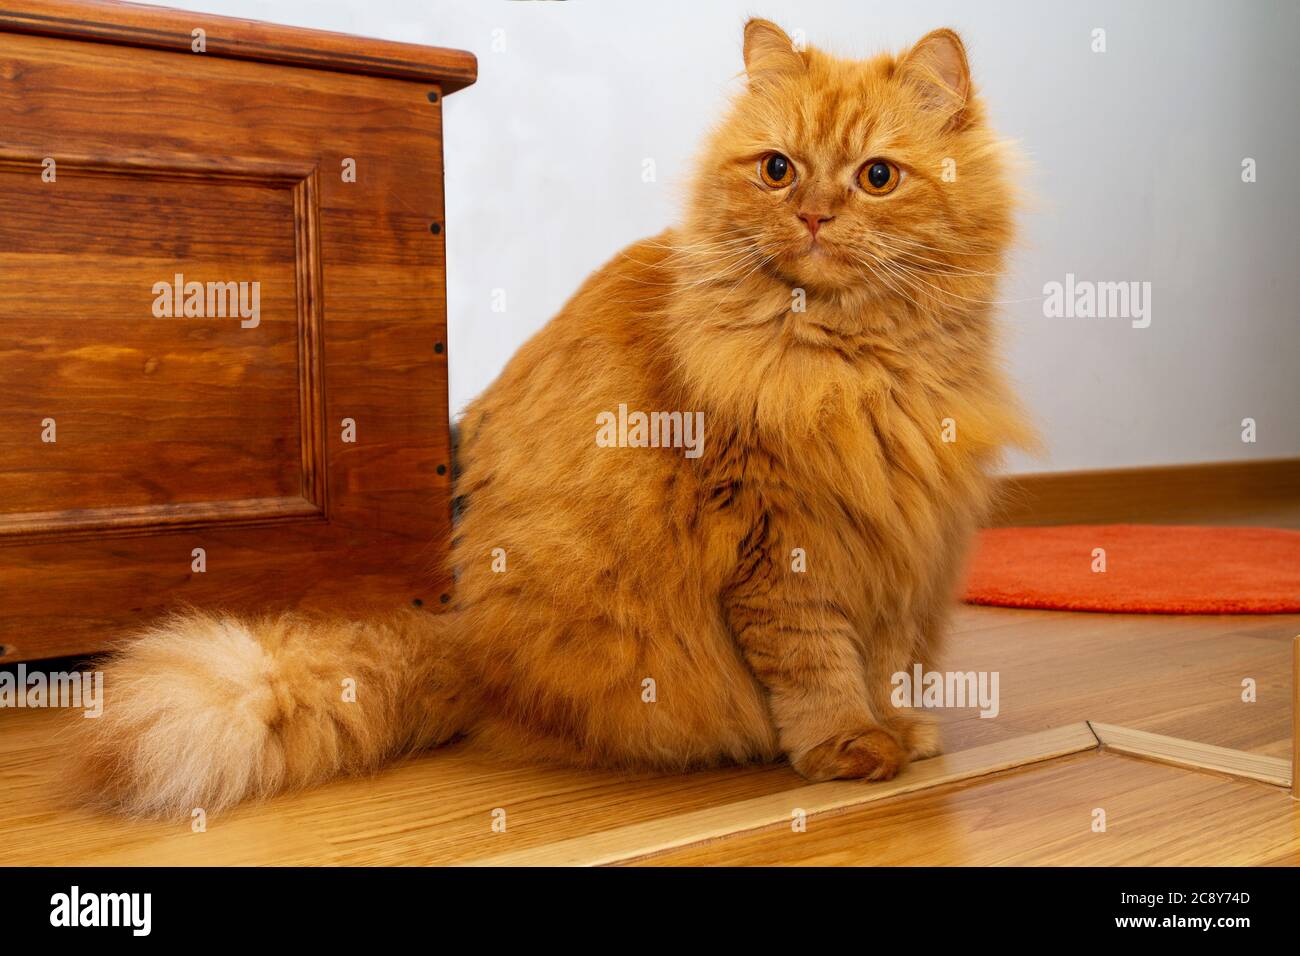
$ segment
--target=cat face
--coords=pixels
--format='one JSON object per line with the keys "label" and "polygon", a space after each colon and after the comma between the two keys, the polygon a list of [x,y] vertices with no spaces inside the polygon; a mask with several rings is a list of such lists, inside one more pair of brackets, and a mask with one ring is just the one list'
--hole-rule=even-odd
{"label": "cat face", "polygon": [[714,243],[718,265],[761,270],[808,289],[865,286],[883,297],[896,296],[925,303],[989,269],[988,256],[999,256],[1010,238],[1010,195],[1004,181],[1005,164],[995,137],[985,128],[982,108],[972,95],[966,57],[960,40],[949,30],[934,31],[901,57],[885,55],[866,61],[839,60],[815,50],[795,52],[789,38],[774,24],[755,19],[746,26],[745,53],[748,87],[711,141],[695,189],[689,228]]}

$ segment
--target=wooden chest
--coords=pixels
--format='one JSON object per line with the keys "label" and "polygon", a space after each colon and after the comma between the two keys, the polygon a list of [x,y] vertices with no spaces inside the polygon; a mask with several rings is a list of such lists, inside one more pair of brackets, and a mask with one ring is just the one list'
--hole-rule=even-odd
{"label": "wooden chest", "polygon": [[101,650],[129,629],[181,604],[245,611],[293,606],[350,609],[414,604],[436,610],[451,588],[443,567],[450,534],[441,97],[474,82],[477,64],[470,53],[369,40],[136,5],[78,0],[5,0],[0,5],[0,646],[0,663]]}

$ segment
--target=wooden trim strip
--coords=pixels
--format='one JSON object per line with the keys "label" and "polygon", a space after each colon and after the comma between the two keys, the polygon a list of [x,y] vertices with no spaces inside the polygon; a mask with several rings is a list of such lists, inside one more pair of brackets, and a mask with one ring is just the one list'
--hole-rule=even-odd
{"label": "wooden trim strip", "polygon": [[327,519],[322,505],[303,498],[286,496],[219,501],[208,501],[19,513],[0,515],[0,545],[26,544],[43,539],[69,540],[82,537],[133,536],[211,527],[244,527],[285,522],[322,521]]}
{"label": "wooden trim strip", "polygon": [[993,526],[1056,525],[1078,523],[1207,523],[1294,506],[1300,499],[1300,458],[1234,462],[1221,462],[1125,469],[1010,475],[999,479],[1000,505],[993,517]]}
{"label": "wooden trim strip", "polygon": [[[263,185],[273,188],[292,188],[316,174],[318,167],[313,163],[291,163],[233,156],[228,156],[221,159],[165,153],[126,155],[105,153],[60,153],[58,157],[58,173],[62,176],[74,171],[77,175],[118,177],[138,175],[161,181],[200,182],[215,180],[224,182]],[[49,150],[0,144],[0,169],[39,174]]]}
{"label": "wooden trim strip", "polygon": [[1265,756],[1098,722],[1088,722],[1104,750],[1146,758],[1182,767],[1223,773],[1289,788],[1292,783],[1291,763],[1285,759]]}
{"label": "wooden trim strip", "polygon": [[837,781],[810,785],[791,790],[531,848],[472,861],[471,866],[592,866],[624,863],[666,851],[768,827],[789,824],[796,808],[810,816],[847,809],[892,797],[1097,748],[1098,741],[1086,722],[1082,722],[915,762],[896,778],[886,782]]}
{"label": "wooden trim strip", "polygon": [[[392,77],[437,85],[445,95],[475,83],[478,61],[472,52],[382,40],[110,0],[0,0],[0,31],[31,34],[165,50],[190,56],[203,55],[276,63],[340,72]],[[198,27],[206,32],[206,53],[192,53],[192,31]]]}
{"label": "wooden trim strip", "polygon": [[293,186],[295,245],[295,287],[298,333],[298,371],[300,426],[301,495],[328,517],[327,484],[328,473],[323,345],[325,340],[319,199],[319,169],[315,168]]}

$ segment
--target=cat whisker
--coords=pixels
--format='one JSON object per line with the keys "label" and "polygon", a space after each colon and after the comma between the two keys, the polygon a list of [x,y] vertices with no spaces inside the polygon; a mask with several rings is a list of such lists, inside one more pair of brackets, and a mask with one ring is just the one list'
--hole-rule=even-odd
{"label": "cat whisker", "polygon": [[[672,246],[657,243],[656,248],[673,250],[671,254],[658,261],[662,265],[674,265],[696,258],[710,259],[722,255],[730,254],[747,245],[752,245],[752,239],[747,235],[723,242],[685,246]],[[627,254],[623,253],[624,258],[637,261]]]}
{"label": "cat whisker", "polygon": [[913,270],[919,273],[956,278],[1002,278],[1007,274],[1006,269],[992,272],[967,269],[928,259],[918,260],[915,255],[895,250],[886,250],[895,263]]}
{"label": "cat whisker", "polygon": [[755,272],[773,260],[776,255],[760,253],[758,259],[751,268],[742,275],[736,281],[718,301],[704,321],[710,322],[719,309],[731,296],[742,282]]}
{"label": "cat whisker", "polygon": [[[954,276],[993,277],[1005,276],[1006,270],[986,271],[971,269],[946,261],[923,255],[905,248],[901,249],[887,242],[877,244],[891,255],[904,260],[919,269],[937,274],[946,274]],[[945,271],[930,268],[930,266],[941,266]]]}
{"label": "cat whisker", "polygon": [[678,250],[660,261],[664,264],[669,264],[688,261],[695,258],[708,259],[717,255],[732,252],[737,248],[753,245],[752,241],[748,237],[725,245]]}
{"label": "cat whisker", "polygon": [[[907,288],[926,297],[939,307],[950,307],[949,303],[937,298],[933,293],[946,291],[931,283],[921,283],[914,274],[898,268],[895,264],[883,259],[877,258],[877,265],[888,273]],[[909,302],[921,309],[929,308],[910,296],[905,296]]]}
{"label": "cat whisker", "polygon": [[888,270],[883,260],[873,256],[875,263],[864,260],[860,260],[874,278],[883,284],[895,295],[913,305],[919,310],[925,311],[925,307],[903,289],[901,289],[880,270]]}
{"label": "cat whisker", "polygon": [[[978,298],[962,295],[924,278],[923,274],[902,267],[896,262],[891,263],[877,257],[873,257],[880,266],[889,270],[891,274],[914,290],[929,295],[938,305],[944,305],[943,300],[935,298],[934,292],[965,303],[986,306],[1020,304],[1025,302],[1038,301],[1034,298],[1010,299],[1003,300]],[[914,304],[919,304],[912,300]]]}
{"label": "cat whisker", "polygon": [[979,244],[973,244],[963,240],[961,249],[950,246],[936,246],[921,242],[915,238],[900,236],[873,230],[871,235],[890,241],[933,252],[953,254],[966,254],[978,256],[985,255],[1000,255],[1003,250],[998,247]]}
{"label": "cat whisker", "polygon": [[660,242],[655,238],[642,240],[641,244],[657,248],[663,248],[680,249],[701,246],[709,246],[731,242],[738,238],[743,239],[752,233],[752,229],[746,226],[703,235],[690,241],[680,242]]}
{"label": "cat whisker", "polygon": [[629,280],[640,284],[666,287],[668,291],[657,295],[647,296],[637,301],[650,301],[672,297],[686,290],[710,284],[715,284],[727,281],[732,276],[742,271],[762,255],[755,249],[749,248],[720,258],[725,263],[721,268],[710,272],[690,282],[684,282],[676,278],[665,282],[649,282],[629,277]]}
{"label": "cat whisker", "polygon": [[987,299],[964,296],[943,286],[927,280],[925,276],[933,273],[925,273],[901,267],[899,263],[895,262],[891,264],[897,271],[907,275],[920,285],[956,299],[967,302],[988,305],[1007,305],[1038,301],[1037,297],[1028,297],[1013,299]]}
{"label": "cat whisker", "polygon": [[751,240],[749,235],[743,234],[732,238],[712,240],[689,243],[667,243],[643,242],[642,244],[658,249],[666,249],[675,252],[689,251],[700,249],[709,249],[723,247]]}

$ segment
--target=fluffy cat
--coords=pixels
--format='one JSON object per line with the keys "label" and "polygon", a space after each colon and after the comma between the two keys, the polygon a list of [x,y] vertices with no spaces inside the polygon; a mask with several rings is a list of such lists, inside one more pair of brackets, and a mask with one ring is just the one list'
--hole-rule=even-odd
{"label": "fluffy cat", "polygon": [[[518,353],[462,420],[460,495],[467,501],[451,557],[459,579],[447,613],[399,612],[384,620],[342,621],[291,615],[244,621],[204,613],[175,618],[144,634],[108,665],[104,717],[78,723],[94,795],[125,813],[177,815],[300,787],[463,735],[513,758],[665,770],[787,758],[804,777],[889,779],[912,758],[938,752],[938,733],[927,716],[891,706],[891,675],[920,663],[932,670],[967,544],[992,501],[989,474],[1002,446],[1028,438],[997,364],[992,301],[1014,229],[1009,160],[972,89],[963,45],[951,30],[933,31],[904,54],[849,62],[813,49],[798,51],[774,23],[751,19],[743,33],[747,85],[703,149],[682,224],[630,247],[589,278],[558,315]],[[697,458],[669,440],[632,448],[596,438],[618,409],[674,412],[705,425]],[[340,699],[345,677],[357,680],[356,702]],[[505,549],[506,571],[493,571],[494,549]]]}

